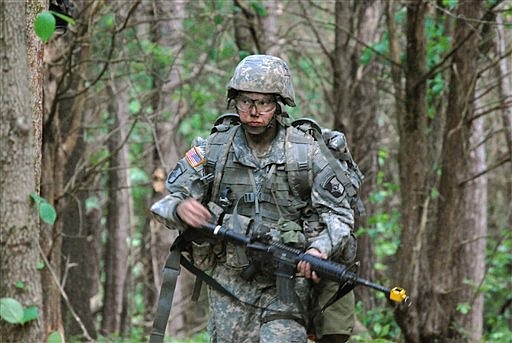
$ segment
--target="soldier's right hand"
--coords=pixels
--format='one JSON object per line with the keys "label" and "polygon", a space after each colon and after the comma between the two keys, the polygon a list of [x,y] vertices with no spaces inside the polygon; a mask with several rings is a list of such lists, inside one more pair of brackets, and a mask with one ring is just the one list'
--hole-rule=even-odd
{"label": "soldier's right hand", "polygon": [[211,215],[208,209],[198,201],[192,198],[189,198],[184,200],[179,203],[176,209],[176,213],[181,220],[185,223],[192,227],[199,228],[203,226],[208,223],[211,218]]}

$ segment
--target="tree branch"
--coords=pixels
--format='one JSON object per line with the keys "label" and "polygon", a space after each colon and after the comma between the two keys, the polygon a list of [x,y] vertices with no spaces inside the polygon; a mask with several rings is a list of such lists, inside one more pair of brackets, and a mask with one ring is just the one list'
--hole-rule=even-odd
{"label": "tree branch", "polygon": [[44,253],[40,245],[39,240],[37,243],[40,254],[44,261],[46,266],[50,272],[54,281],[58,288],[64,300],[66,305],[76,321],[80,327],[86,339],[90,342],[94,341],[89,334],[86,328],[82,322],[80,318],[74,310],[65,291],[61,285],[56,275]]}

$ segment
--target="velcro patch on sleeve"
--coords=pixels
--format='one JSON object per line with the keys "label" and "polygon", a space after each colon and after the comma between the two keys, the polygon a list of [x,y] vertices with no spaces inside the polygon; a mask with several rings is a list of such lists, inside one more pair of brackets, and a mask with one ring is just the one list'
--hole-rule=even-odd
{"label": "velcro patch on sleeve", "polygon": [[194,146],[185,154],[187,160],[191,167],[194,168],[206,162],[200,151]]}
{"label": "velcro patch on sleeve", "polygon": [[344,187],[340,181],[338,180],[336,176],[333,176],[321,185],[321,186],[335,197],[337,198],[343,195],[344,191]]}
{"label": "velcro patch on sleeve", "polygon": [[180,163],[178,163],[168,176],[167,181],[170,184],[174,183],[178,178],[178,177],[184,173],[184,169],[182,167]]}

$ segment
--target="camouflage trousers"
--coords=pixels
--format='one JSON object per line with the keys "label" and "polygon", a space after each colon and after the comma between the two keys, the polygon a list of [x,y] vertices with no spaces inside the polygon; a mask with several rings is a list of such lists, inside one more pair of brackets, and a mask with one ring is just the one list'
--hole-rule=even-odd
{"label": "camouflage trousers", "polygon": [[212,343],[273,343],[277,342],[306,343],[307,339],[306,329],[301,322],[305,317],[304,312],[306,308],[302,309],[302,304],[307,304],[307,299],[309,292],[309,282],[301,278],[295,278],[295,291],[298,299],[290,304],[286,304],[279,300],[274,277],[258,275],[251,281],[246,281],[239,276],[240,270],[222,265],[216,267],[211,276],[242,301],[236,300],[211,289],[208,290],[209,302],[209,318],[208,329]]}

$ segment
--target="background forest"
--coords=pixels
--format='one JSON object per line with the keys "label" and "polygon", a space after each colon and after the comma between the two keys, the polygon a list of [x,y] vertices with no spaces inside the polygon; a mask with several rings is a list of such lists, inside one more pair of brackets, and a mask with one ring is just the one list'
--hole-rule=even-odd
{"label": "background forest", "polygon": [[[263,53],[276,55],[289,62],[299,105],[289,111],[292,118],[311,117],[324,126],[345,132],[353,155],[366,176],[362,194],[368,215],[360,218],[357,230],[361,276],[380,284],[404,286],[413,300],[412,307],[391,306],[378,291],[357,287],[357,327],[353,342],[510,342],[512,338],[512,232],[512,1],[488,0],[349,0],[341,1],[291,0],[146,0],[142,1],[8,0],[0,3],[0,47],[2,68],[0,130],[0,226],[1,266],[0,291],[0,335],[2,342],[146,342],[152,323],[164,259],[176,234],[151,219],[148,208],[165,194],[164,181],[168,172],[197,136],[207,136],[215,118],[226,111],[226,85],[237,63],[248,54]],[[167,339],[205,342],[206,299],[190,302],[192,277],[181,273]],[[56,13],[57,29],[44,43],[33,31],[37,15],[50,7]],[[62,20],[62,13],[74,19]]]}

